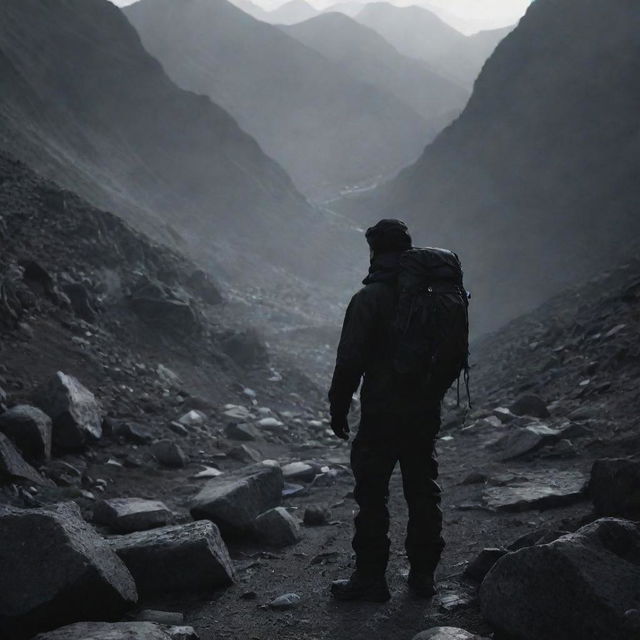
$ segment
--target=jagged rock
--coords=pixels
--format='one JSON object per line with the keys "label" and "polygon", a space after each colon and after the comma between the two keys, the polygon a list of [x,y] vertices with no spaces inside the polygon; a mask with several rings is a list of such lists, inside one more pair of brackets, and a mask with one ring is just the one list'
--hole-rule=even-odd
{"label": "jagged rock", "polygon": [[258,450],[243,444],[229,450],[228,456],[243,463],[257,463],[263,461],[263,456]]}
{"label": "jagged rock", "polygon": [[308,526],[323,526],[329,524],[331,517],[331,512],[329,508],[319,505],[311,505],[306,508],[304,513],[303,520],[304,524]]}
{"label": "jagged rock", "polygon": [[480,591],[481,606],[485,618],[500,632],[519,640],[567,640],[575,638],[597,638],[601,640],[635,640],[640,629],[633,629],[633,622],[624,612],[640,608],[640,525],[624,520],[602,519],[548,544],[527,548],[508,554],[499,560],[482,583]]}
{"label": "jagged rock", "polygon": [[421,632],[414,636],[412,640],[483,640],[479,637],[459,628],[449,627],[436,627],[431,629]]}
{"label": "jagged rock", "polygon": [[226,436],[231,440],[246,441],[254,441],[260,438],[261,434],[260,430],[253,425],[244,423],[239,424],[232,422],[226,426],[225,431]]}
{"label": "jagged rock", "polygon": [[169,368],[162,364],[158,364],[156,371],[161,381],[170,386],[175,387],[179,386],[182,382],[179,376],[173,371]]}
{"label": "jagged rock", "polygon": [[208,273],[200,269],[196,269],[188,278],[187,283],[198,295],[205,303],[212,305],[217,305],[223,301],[222,295]]}
{"label": "jagged rock", "polygon": [[314,463],[298,461],[287,464],[282,467],[282,472],[286,481],[296,481],[311,482],[320,471],[320,466]]}
{"label": "jagged rock", "polygon": [[301,602],[301,598],[298,594],[292,593],[287,593],[279,596],[270,602],[268,606],[273,609],[278,610],[286,610],[294,608]]}
{"label": "jagged rock", "polygon": [[59,371],[34,393],[34,402],[53,420],[53,444],[64,449],[76,449],[84,447],[88,442],[99,439],[102,435],[101,418],[99,406],[95,396],[75,378]]}
{"label": "jagged rock", "polygon": [[482,581],[488,572],[501,557],[507,553],[507,549],[497,548],[486,548],[481,551],[476,558],[469,563],[465,570],[465,575],[478,582]]}
{"label": "jagged rock", "polygon": [[152,622],[139,621],[137,622],[119,622],[115,623],[101,622],[80,622],[46,633],[38,635],[34,640],[199,640],[194,628],[182,626],[171,626],[163,625]]}
{"label": "jagged rock", "polygon": [[516,428],[511,430],[504,436],[490,446],[500,452],[499,456],[500,460],[507,461],[532,453],[551,443],[557,442],[560,436],[560,432],[545,425],[541,424],[533,424],[523,428]]}
{"label": "jagged rock", "polygon": [[0,507],[0,631],[0,637],[28,637],[35,632],[84,619],[96,618],[105,620],[116,619],[138,600],[133,578],[122,562],[99,535],[82,520],[79,508],[73,504],[63,504],[52,510],[37,509],[27,510]]}
{"label": "jagged rock", "polygon": [[171,468],[179,468],[183,467],[187,464],[188,459],[181,447],[171,440],[161,440],[154,443],[151,448],[152,454],[161,465]]}
{"label": "jagged rock", "polygon": [[237,405],[225,405],[223,415],[227,419],[233,421],[240,422],[244,422],[252,416],[250,410],[243,406]]}
{"label": "jagged rock", "polygon": [[179,418],[178,421],[181,424],[185,426],[200,426],[206,424],[207,420],[207,416],[202,411],[196,410],[191,410]]}
{"label": "jagged rock", "polygon": [[209,519],[217,524],[225,536],[250,534],[255,520],[260,514],[280,504],[282,491],[284,483],[281,469],[277,466],[262,464],[257,464],[234,472],[208,482],[195,497],[191,506],[191,514],[196,519]]}
{"label": "jagged rock", "polygon": [[62,460],[54,460],[47,464],[44,471],[48,477],[52,479],[57,484],[63,486],[70,486],[78,484],[81,482],[83,471],[76,466]]}
{"label": "jagged rock", "polygon": [[236,332],[230,333],[223,338],[221,345],[224,352],[236,363],[243,366],[248,366],[265,364],[268,360],[268,352],[263,340],[256,331],[251,329],[240,332]]}
{"label": "jagged rock", "polygon": [[521,511],[533,509],[543,509],[566,505],[582,499],[586,485],[587,478],[583,473],[576,471],[541,471],[539,472],[528,472],[526,476],[512,480],[501,486],[485,488],[483,495],[484,503],[490,509],[500,511]]}
{"label": "jagged rock", "polygon": [[257,537],[262,541],[269,545],[276,547],[284,547],[297,543],[301,538],[301,534],[300,527],[296,519],[283,507],[276,507],[261,514],[255,521],[254,526]]}
{"label": "jagged rock", "polygon": [[0,415],[0,431],[9,437],[23,454],[28,457],[40,460],[49,460],[51,453],[52,429],[51,418],[38,408],[27,405],[18,405]]}
{"label": "jagged rock", "polygon": [[203,521],[171,526],[110,538],[109,543],[130,570],[141,593],[153,593],[169,591],[195,591],[225,587],[233,583],[235,576],[233,566],[226,547],[215,524]]}
{"label": "jagged rock", "polygon": [[589,485],[589,492],[593,500],[595,509],[599,515],[610,516],[623,516],[639,518],[640,512],[640,460],[618,459],[603,459],[596,461],[593,465]]}
{"label": "jagged rock", "polygon": [[153,436],[150,431],[143,426],[135,423],[119,421],[114,425],[114,435],[134,444],[150,444],[153,440]]}
{"label": "jagged rock", "polygon": [[534,394],[524,394],[517,399],[509,408],[511,412],[517,416],[529,416],[544,419],[550,416],[546,403],[538,396]]}
{"label": "jagged rock", "polygon": [[38,485],[45,486],[51,484],[50,482],[41,476],[39,472],[26,462],[21,456],[10,440],[4,434],[0,433],[0,484],[8,482],[26,481]]}
{"label": "jagged rock", "polygon": [[95,522],[109,527],[119,533],[128,533],[150,529],[167,525],[173,517],[171,510],[163,503],[159,501],[136,498],[120,498],[116,499],[103,500],[96,503],[94,508],[93,517]]}

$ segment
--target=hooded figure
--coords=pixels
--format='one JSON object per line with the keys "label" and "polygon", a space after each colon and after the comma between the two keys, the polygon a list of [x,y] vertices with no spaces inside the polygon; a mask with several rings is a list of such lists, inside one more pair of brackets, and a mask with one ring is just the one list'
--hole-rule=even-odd
{"label": "hooded figure", "polygon": [[382,220],[365,232],[371,255],[370,270],[363,287],[352,299],[346,311],[329,398],[332,428],[337,437],[348,440],[350,430],[347,418],[353,395],[361,383],[361,422],[352,446],[351,464],[355,479],[354,497],[360,509],[355,519],[354,550],[356,554],[356,569],[350,579],[337,581],[331,586],[334,597],[340,600],[387,601],[390,596],[385,576],[389,555],[389,514],[387,506],[389,480],[398,461],[402,472],[404,493],[410,511],[405,546],[410,563],[409,586],[414,593],[429,598],[435,593],[434,574],[444,546],[441,531],[440,488],[436,482],[438,470],[434,446],[440,423],[441,391],[431,389],[425,378],[401,376],[394,371],[392,327],[397,305],[397,282],[400,258],[404,252],[412,248],[412,240],[406,224],[398,220]]}

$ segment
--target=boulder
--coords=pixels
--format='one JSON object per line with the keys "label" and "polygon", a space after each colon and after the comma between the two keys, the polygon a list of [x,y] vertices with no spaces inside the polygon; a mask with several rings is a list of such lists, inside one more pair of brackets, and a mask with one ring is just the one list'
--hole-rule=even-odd
{"label": "boulder", "polygon": [[102,500],[97,502],[94,508],[93,518],[96,523],[104,525],[119,533],[128,533],[146,530],[167,525],[173,517],[171,510],[163,503],[159,501],[136,498],[116,498],[118,499]]}
{"label": "boulder", "polygon": [[209,519],[219,526],[224,536],[244,535],[252,533],[254,521],[261,513],[280,505],[284,483],[281,469],[277,466],[260,463],[244,468],[209,481],[194,498],[191,507],[191,514],[196,519]]}
{"label": "boulder", "polygon": [[285,481],[294,481],[312,482],[316,475],[320,473],[320,465],[314,463],[298,461],[299,462],[292,462],[283,466],[282,471]]}
{"label": "boulder", "polygon": [[541,424],[532,424],[524,428],[515,428],[511,430],[507,434],[491,445],[494,448],[499,451],[499,460],[506,461],[515,459],[535,452],[545,446],[558,441],[560,437],[560,432],[545,425]]}
{"label": "boulder", "polygon": [[246,464],[249,463],[259,463],[264,459],[263,455],[255,448],[243,444],[228,450],[228,456],[238,461]]}
{"label": "boulder", "polygon": [[597,514],[605,516],[624,516],[640,519],[640,460],[618,459],[602,459],[595,462],[592,467],[589,485],[589,491]]}
{"label": "boulder", "polygon": [[572,640],[576,638],[596,638],[600,640],[636,640],[640,631],[629,612],[640,607],[640,525],[629,521],[603,518],[549,544],[525,548],[506,555],[495,564],[481,585],[480,598],[483,615],[500,633],[516,640]]}
{"label": "boulder", "polygon": [[191,627],[163,625],[151,622],[138,621],[136,622],[119,622],[115,623],[101,622],[80,622],[52,631],[38,635],[34,640],[198,640],[198,636]]}
{"label": "boulder", "polygon": [[262,434],[258,428],[253,425],[244,423],[239,424],[231,421],[225,428],[225,434],[229,439],[239,441],[254,441],[260,438]]}
{"label": "boulder", "polygon": [[483,494],[484,503],[489,509],[499,511],[524,511],[532,509],[546,509],[571,504],[583,498],[587,481],[585,474],[577,471],[554,471],[528,472],[526,476],[516,477],[512,480],[506,482],[501,486],[486,487]]}
{"label": "boulder", "polygon": [[0,637],[16,638],[29,637],[37,632],[84,619],[115,620],[137,601],[136,587],[129,571],[109,546],[82,518],[78,507],[71,503],[57,506],[54,510],[35,509],[24,510],[0,507],[0,628]]}
{"label": "boulder", "polygon": [[413,640],[483,640],[478,636],[474,635],[460,628],[448,627],[436,627],[419,633],[413,637]]}
{"label": "boulder", "polygon": [[234,581],[234,569],[225,544],[221,538],[218,528],[211,522],[204,521],[172,526],[110,538],[109,543],[134,576],[138,588],[142,594],[172,591],[196,591],[209,590],[229,586]]}
{"label": "boulder", "polygon": [[473,580],[481,582],[489,571],[498,560],[507,553],[507,550],[502,548],[485,548],[469,563],[465,570],[464,574]]}
{"label": "boulder", "polygon": [[52,484],[40,475],[40,473],[25,461],[9,439],[4,434],[0,433],[0,484],[16,482],[27,482],[42,486],[46,486]]}
{"label": "boulder", "polygon": [[171,440],[161,440],[154,443],[151,448],[152,454],[161,465],[170,468],[182,468],[188,463],[188,459],[181,447]]}
{"label": "boulder", "polygon": [[295,518],[283,507],[277,507],[267,511],[259,516],[255,521],[254,526],[256,535],[258,539],[271,546],[276,547],[285,547],[297,543],[301,538],[301,532],[299,524]]}
{"label": "boulder", "polygon": [[308,526],[323,526],[329,524],[331,517],[331,512],[329,508],[319,505],[310,505],[305,510],[303,520],[304,524]]}
{"label": "boulder", "polygon": [[549,417],[550,413],[544,400],[535,394],[524,394],[519,397],[509,408],[511,412],[517,416],[529,416],[544,419]]}
{"label": "boulder", "polygon": [[58,372],[34,393],[34,402],[53,420],[53,444],[63,449],[77,449],[85,447],[88,442],[99,439],[102,435],[101,418],[99,406],[95,396],[80,383],[77,379],[62,372]]}
{"label": "boulder", "polygon": [[9,437],[25,457],[41,460],[47,460],[51,457],[52,423],[48,415],[37,408],[27,405],[18,405],[0,414],[0,431]]}
{"label": "boulder", "polygon": [[293,593],[287,593],[279,596],[270,602],[268,606],[275,610],[288,610],[296,607],[300,604],[301,600],[300,594]]}
{"label": "boulder", "polygon": [[123,421],[119,421],[115,423],[113,431],[116,436],[134,444],[150,444],[153,440],[153,436],[149,430],[143,426],[138,424]]}
{"label": "boulder", "polygon": [[201,411],[193,409],[181,416],[178,420],[179,423],[185,426],[193,427],[194,426],[201,426],[207,423],[207,416]]}

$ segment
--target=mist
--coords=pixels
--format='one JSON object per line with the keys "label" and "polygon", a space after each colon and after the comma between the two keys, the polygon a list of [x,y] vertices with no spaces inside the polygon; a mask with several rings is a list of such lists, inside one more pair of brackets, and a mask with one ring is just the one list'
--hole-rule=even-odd
{"label": "mist", "polygon": [[443,0],[359,2],[240,0],[3,0],[0,11],[0,638],[10,640],[241,639],[398,639],[634,640],[638,637],[640,526],[637,400],[640,202],[640,7],[622,0]]}

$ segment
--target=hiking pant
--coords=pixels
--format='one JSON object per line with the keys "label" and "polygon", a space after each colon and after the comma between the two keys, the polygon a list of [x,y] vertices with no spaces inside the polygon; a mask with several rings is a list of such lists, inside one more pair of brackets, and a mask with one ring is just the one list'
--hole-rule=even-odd
{"label": "hiking pant", "polygon": [[408,505],[409,516],[405,546],[412,569],[426,573],[435,571],[444,547],[442,536],[441,490],[437,483],[438,467],[435,450],[435,442],[440,422],[440,407],[432,412],[410,417],[378,413],[372,414],[363,413],[358,433],[353,443],[351,455],[351,465],[355,480],[354,496],[359,508],[355,521],[355,534],[353,542],[358,572],[369,574],[384,574],[388,562],[390,542],[388,537],[389,523],[388,499],[390,478],[398,461],[402,474],[404,495]]}

